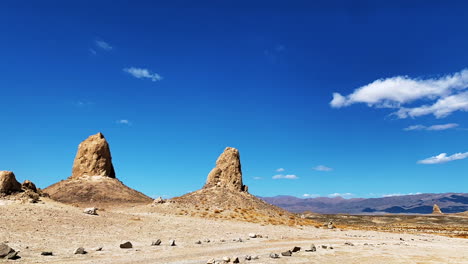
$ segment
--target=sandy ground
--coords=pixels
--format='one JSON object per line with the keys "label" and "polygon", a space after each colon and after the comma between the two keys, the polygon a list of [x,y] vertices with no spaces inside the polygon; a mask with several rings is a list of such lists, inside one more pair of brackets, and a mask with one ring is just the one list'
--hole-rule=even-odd
{"label": "sandy ground", "polygon": [[[82,208],[65,205],[44,198],[45,203],[29,204],[0,200],[0,242],[5,242],[20,253],[21,259],[15,260],[2,260],[7,263],[157,263],[206,263],[210,258],[221,259],[225,256],[241,258],[241,263],[433,263],[468,263],[468,239],[456,238],[425,234],[403,234],[353,230],[331,230],[312,227],[296,227],[265,225],[227,220],[205,219],[187,216],[178,216],[144,212],[141,208],[124,208],[100,211],[98,216],[82,214]],[[302,250],[290,257],[282,257],[278,259],[269,259],[269,254],[273,252],[278,254],[295,246],[307,247],[314,243],[317,247],[317,252],[306,252]],[[119,249],[119,243],[123,241],[131,241],[134,247],[130,249]],[[89,253],[85,255],[74,255],[73,251],[78,247],[84,247]],[[244,255],[259,255],[259,260],[243,261]],[[248,239],[249,233],[259,233],[265,237]],[[151,242],[158,239],[162,240],[162,246],[151,246]],[[55,256],[41,256],[41,251],[52,251]],[[177,246],[171,248],[168,244],[170,239],[175,239]],[[322,249],[321,245],[333,246],[333,249]],[[202,245],[194,244],[197,240],[202,240]],[[93,251],[97,247],[103,247],[102,251]],[[345,242],[353,242],[354,246],[345,245]],[[242,237],[243,242],[232,241]],[[206,238],[212,241],[208,243],[203,242]]]}

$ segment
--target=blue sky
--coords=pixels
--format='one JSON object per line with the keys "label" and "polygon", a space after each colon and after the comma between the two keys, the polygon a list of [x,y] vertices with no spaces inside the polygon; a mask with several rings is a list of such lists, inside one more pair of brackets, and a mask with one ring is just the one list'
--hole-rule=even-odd
{"label": "blue sky", "polygon": [[224,147],[231,146],[240,150],[245,182],[254,195],[269,196],[281,194],[304,196],[380,197],[384,195],[426,192],[466,192],[468,184],[467,110],[468,106],[468,4],[460,2],[403,1],[390,3],[375,1],[266,1],[215,1],[201,2],[185,1],[110,1],[1,1],[0,6],[0,29],[3,37],[0,43],[0,97],[2,101],[0,140],[0,170],[13,170],[20,181],[30,179],[42,188],[70,176],[77,145],[89,135],[102,132],[110,143],[117,177],[126,184],[151,196],[175,196],[199,189]]}

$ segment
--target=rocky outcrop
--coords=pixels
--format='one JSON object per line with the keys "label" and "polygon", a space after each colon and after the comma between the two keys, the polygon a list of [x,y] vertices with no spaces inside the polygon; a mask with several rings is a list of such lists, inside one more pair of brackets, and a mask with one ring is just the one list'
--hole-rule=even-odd
{"label": "rocky outcrop", "polygon": [[77,153],[74,162],[73,166],[71,179],[74,179],[87,176],[104,176],[112,178],[115,178],[115,173],[112,161],[109,145],[102,133],[98,133],[91,136],[79,144]]}
{"label": "rocky outcrop", "polygon": [[247,186],[243,185],[242,178],[242,174],[239,151],[235,148],[227,147],[224,151],[219,157],[216,162],[216,166],[209,174],[204,188],[218,187],[225,188],[236,191],[247,192]]}
{"label": "rocky outcrop", "polygon": [[9,171],[0,171],[0,193],[3,194],[10,194],[15,192],[19,192],[23,189],[22,188],[21,184],[17,181],[15,176],[13,172]]}
{"label": "rocky outcrop", "polygon": [[432,215],[433,214],[443,214],[440,208],[437,204],[434,204],[433,209]]}
{"label": "rocky outcrop", "polygon": [[27,190],[29,190],[33,192],[37,192],[38,191],[37,188],[34,183],[28,180],[25,180],[22,184],[22,189],[26,191]]}

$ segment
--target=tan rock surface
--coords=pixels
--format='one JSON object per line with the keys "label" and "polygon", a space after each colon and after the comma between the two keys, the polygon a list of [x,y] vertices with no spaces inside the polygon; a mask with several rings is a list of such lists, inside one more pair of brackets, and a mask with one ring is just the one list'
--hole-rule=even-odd
{"label": "tan rock surface", "polygon": [[238,191],[247,191],[247,186],[243,185],[242,178],[242,174],[240,158],[239,152],[236,148],[227,147],[224,151],[219,157],[216,162],[216,167],[212,169],[207,178],[204,188],[217,187],[227,188],[231,190]]}
{"label": "tan rock surface", "polygon": [[22,189],[25,190],[31,190],[29,191],[37,192],[37,189],[36,185],[32,182],[28,180],[25,180],[22,184]]}
{"label": "tan rock surface", "polygon": [[17,181],[15,176],[13,172],[9,171],[0,171],[0,193],[5,194],[10,194],[12,193],[21,191],[21,184]]}
{"label": "tan rock surface", "polygon": [[433,214],[443,214],[440,208],[437,204],[434,204],[433,209],[432,215]]}
{"label": "tan rock surface", "polygon": [[74,162],[72,170],[72,176],[69,178],[77,178],[85,176],[104,176],[112,178],[115,178],[115,172],[113,167],[111,154],[108,142],[107,142],[102,133],[98,133],[91,136],[79,144],[77,153]]}

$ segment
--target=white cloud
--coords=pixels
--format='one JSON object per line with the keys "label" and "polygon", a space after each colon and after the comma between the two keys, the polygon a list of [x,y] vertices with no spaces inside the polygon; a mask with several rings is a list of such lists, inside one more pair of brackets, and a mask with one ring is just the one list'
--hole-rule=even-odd
{"label": "white cloud", "polygon": [[323,165],[319,165],[313,168],[313,169],[317,171],[331,171],[334,169]]}
{"label": "white cloud", "polygon": [[125,119],[122,119],[115,122],[118,124],[130,125],[131,124],[129,120]]}
{"label": "white cloud", "polygon": [[[464,90],[468,88],[468,68],[464,70],[437,78],[425,79],[413,79],[406,76],[398,76],[384,79],[380,79],[359,88],[349,95],[344,96],[339,93],[333,93],[333,98],[329,105],[335,108],[345,107],[357,103],[366,103],[369,107],[386,108],[396,108],[398,109],[394,114],[400,118],[415,117],[425,115],[432,114],[438,118],[446,117],[455,111],[468,111],[468,92]],[[431,101],[436,103],[411,107],[405,107],[404,104],[414,103],[418,100]]]}
{"label": "white cloud", "polygon": [[313,198],[318,197],[321,195],[317,194],[303,194],[302,196],[306,198]]}
{"label": "white cloud", "polygon": [[260,177],[253,177],[254,180],[262,180],[264,178]]}
{"label": "white cloud", "polygon": [[400,196],[411,195],[415,195],[422,194],[421,192],[417,192],[415,193],[401,194],[401,193],[385,194],[382,195],[382,197],[389,197]]}
{"label": "white cloud", "polygon": [[278,172],[283,172],[286,170],[283,168],[279,168],[275,170]]}
{"label": "white cloud", "polygon": [[408,127],[404,129],[405,131],[420,130],[436,131],[445,130],[453,128],[460,126],[459,125],[455,123],[447,123],[449,124],[433,125],[429,126],[419,125],[413,125]]}
{"label": "white cloud", "polygon": [[338,197],[349,198],[355,195],[351,193],[334,193],[327,195],[330,197]]}
{"label": "white cloud", "polygon": [[463,92],[456,94],[452,95],[443,97],[437,100],[434,104],[430,105],[423,105],[419,107],[409,108],[402,107],[397,112],[393,113],[400,118],[417,117],[425,115],[432,114],[437,118],[443,118],[449,115],[453,112],[458,111],[468,111],[468,92]]}
{"label": "white cloud", "polygon": [[277,174],[279,175],[275,175],[271,178],[274,179],[298,179],[299,177],[295,175],[289,175]]}
{"label": "white cloud", "polygon": [[444,163],[456,160],[460,160],[463,159],[468,158],[468,152],[464,152],[466,153],[457,153],[450,156],[447,156],[447,153],[442,153],[436,156],[433,156],[429,158],[427,158],[423,160],[420,160],[416,163],[423,164],[435,164]]}
{"label": "white cloud", "polygon": [[131,67],[129,68],[124,68],[123,71],[126,72],[130,74],[136,78],[140,79],[145,78],[151,79],[153,82],[160,81],[163,79],[158,73],[151,73],[148,69]]}
{"label": "white cloud", "polygon": [[100,40],[96,40],[95,43],[95,45],[101,49],[108,51],[112,50],[113,48],[110,44],[104,41]]}
{"label": "white cloud", "polygon": [[92,55],[96,55],[98,53],[93,49],[89,49],[89,51]]}

